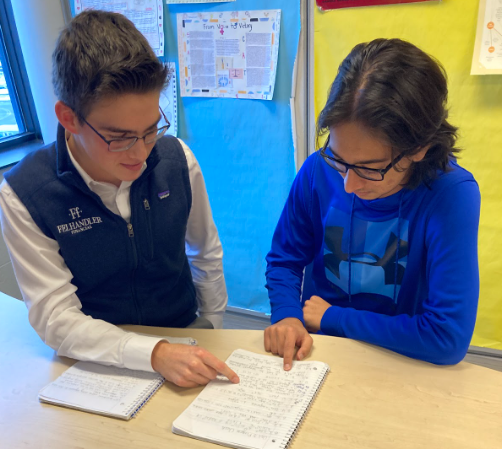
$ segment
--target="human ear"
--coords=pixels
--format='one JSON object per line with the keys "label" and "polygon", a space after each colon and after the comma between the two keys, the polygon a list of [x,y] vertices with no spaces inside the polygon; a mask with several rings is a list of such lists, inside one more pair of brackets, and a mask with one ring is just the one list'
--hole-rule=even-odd
{"label": "human ear", "polygon": [[68,131],[73,134],[80,134],[81,126],[78,118],[74,111],[67,105],[61,101],[57,101],[55,105],[55,112],[58,119],[61,125]]}
{"label": "human ear", "polygon": [[430,147],[430,145],[428,145],[424,147],[417,153],[410,156],[409,157],[410,161],[415,162],[420,162],[425,156]]}

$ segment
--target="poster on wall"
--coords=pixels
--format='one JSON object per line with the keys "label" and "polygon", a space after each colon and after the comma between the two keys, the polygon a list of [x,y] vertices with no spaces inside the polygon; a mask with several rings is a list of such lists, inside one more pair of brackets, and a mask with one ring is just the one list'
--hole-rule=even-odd
{"label": "poster on wall", "polygon": [[322,10],[328,10],[344,8],[365,6],[388,5],[394,4],[413,3],[423,2],[430,1],[441,1],[439,0],[317,0],[317,6]]}
{"label": "poster on wall", "polygon": [[160,96],[159,105],[170,124],[167,134],[177,137],[177,92],[176,71],[175,62],[168,62],[164,64],[169,69],[169,82],[162,91]]}
{"label": "poster on wall", "polygon": [[177,21],[180,85],[180,96],[185,97],[212,97],[271,100],[273,96],[276,76],[279,45],[281,10],[259,10],[254,11],[205,12],[177,14]]}
{"label": "poster on wall", "polygon": [[166,0],[166,4],[182,4],[201,3],[211,3],[234,2],[237,0]]}
{"label": "poster on wall", "polygon": [[471,75],[502,74],[502,0],[480,0],[479,5],[477,29],[472,62],[471,67]]}
{"label": "poster on wall", "polygon": [[120,13],[124,15],[135,24],[136,28],[144,35],[157,56],[164,56],[164,50],[163,11],[163,0],[74,0],[74,10],[76,15],[88,9],[103,10]]}

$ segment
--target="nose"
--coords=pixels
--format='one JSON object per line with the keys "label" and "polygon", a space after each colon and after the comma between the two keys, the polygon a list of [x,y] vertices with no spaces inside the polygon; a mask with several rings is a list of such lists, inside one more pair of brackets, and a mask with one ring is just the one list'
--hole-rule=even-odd
{"label": "nose", "polygon": [[150,146],[145,144],[145,143],[144,139],[139,138],[136,142],[128,151],[128,155],[132,158],[142,161],[146,160],[148,156],[150,151],[149,148]]}
{"label": "nose", "polygon": [[342,175],[344,179],[344,187],[346,192],[350,194],[354,193],[362,188],[365,184],[365,180],[357,175],[351,168],[346,173]]}

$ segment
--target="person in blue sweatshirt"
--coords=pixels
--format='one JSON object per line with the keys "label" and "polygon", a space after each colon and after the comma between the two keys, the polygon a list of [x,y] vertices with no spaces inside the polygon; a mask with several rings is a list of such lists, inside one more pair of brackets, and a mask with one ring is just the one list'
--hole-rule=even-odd
{"label": "person in blue sweatshirt", "polygon": [[410,357],[438,364],[455,364],[462,360],[467,351],[475,324],[479,291],[477,241],[480,207],[480,190],[473,176],[457,163],[457,128],[448,123],[446,74],[441,64],[412,44],[398,39],[377,39],[355,46],[341,64],[317,123],[317,139],[322,139],[321,148],[307,159],[298,173],[277,226],[267,260],[266,280],[271,304],[271,326],[265,330],[264,342],[266,350],[284,357],[284,369],[290,369],[295,352],[298,361],[307,356],[314,342],[309,332],[355,339],[382,347]]}

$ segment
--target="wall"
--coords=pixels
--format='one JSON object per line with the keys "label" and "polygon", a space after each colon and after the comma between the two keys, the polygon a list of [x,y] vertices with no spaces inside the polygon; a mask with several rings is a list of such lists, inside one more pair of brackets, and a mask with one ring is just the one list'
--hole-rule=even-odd
{"label": "wall", "polygon": [[57,120],[54,111],[54,105],[56,101],[52,86],[52,54],[59,33],[64,26],[63,14],[60,0],[13,0],[12,6],[25,64],[38,117],[44,142],[49,143],[55,140]]}
{"label": "wall", "polygon": [[300,29],[300,0],[237,0],[236,2],[192,5],[170,5],[166,7],[166,45],[165,49],[166,59],[177,61],[176,13],[199,11],[213,11],[282,9],[278,71],[273,101],[206,98],[179,98],[178,106],[179,118],[179,135],[193,150],[202,167],[213,212],[224,250],[224,267],[229,297],[229,305],[266,313],[271,312],[265,287],[265,257],[269,250],[274,230],[295,174],[294,148],[292,139],[290,102],[292,87],[293,67],[297,52]]}
{"label": "wall", "polygon": [[442,62],[449,76],[450,96],[450,121],[460,128],[459,147],[466,149],[461,155],[460,163],[474,174],[480,185],[482,202],[479,242],[479,254],[481,285],[480,300],[477,322],[472,344],[502,350],[502,296],[500,292],[500,281],[502,274],[502,231],[500,189],[500,175],[502,171],[502,134],[500,130],[500,120],[502,116],[502,76],[469,76],[476,29],[478,6],[478,0],[445,0],[437,2],[343,9],[321,13],[316,7],[315,18],[315,110],[316,116],[323,107],[328,89],[336,74],[337,67],[355,44],[379,37],[396,37],[408,40],[434,56]]}

